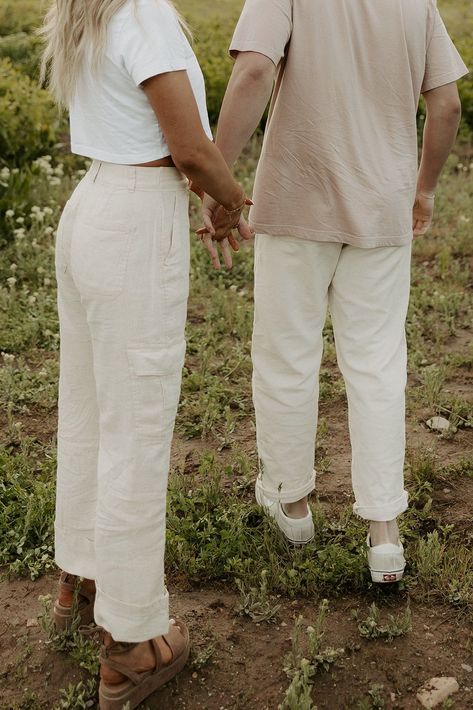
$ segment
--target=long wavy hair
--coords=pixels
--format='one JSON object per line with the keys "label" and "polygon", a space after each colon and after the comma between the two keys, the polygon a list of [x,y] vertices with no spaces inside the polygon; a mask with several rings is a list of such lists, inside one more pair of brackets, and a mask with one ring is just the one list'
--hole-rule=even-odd
{"label": "long wavy hair", "polygon": [[[60,105],[67,108],[74,94],[75,87],[88,47],[92,48],[91,62],[92,70],[96,72],[100,67],[106,44],[108,23],[112,17],[128,0],[53,0],[45,17],[43,25],[38,32],[44,38],[45,46],[42,57],[40,75],[42,83],[47,85]],[[178,14],[179,21],[188,32],[188,28]],[[166,2],[174,8],[171,0],[159,0]]]}

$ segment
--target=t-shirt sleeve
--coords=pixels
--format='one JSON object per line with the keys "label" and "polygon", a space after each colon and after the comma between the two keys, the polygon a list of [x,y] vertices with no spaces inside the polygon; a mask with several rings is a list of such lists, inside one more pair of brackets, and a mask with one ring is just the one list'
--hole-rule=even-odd
{"label": "t-shirt sleeve", "polygon": [[278,65],[284,54],[292,33],[292,10],[293,0],[246,0],[245,4],[233,37],[230,48],[230,53],[234,58],[239,52],[250,51],[257,52],[266,56]]}
{"label": "t-shirt sleeve", "polygon": [[435,10],[433,28],[427,50],[425,71],[423,84],[421,89],[422,93],[439,87],[458,80],[463,76],[468,73],[468,69],[454,45],[449,35],[438,10]]}
{"label": "t-shirt sleeve", "polygon": [[121,28],[120,46],[123,63],[137,86],[150,77],[167,72],[183,70],[187,70],[187,43],[177,16],[172,7],[163,0],[138,0],[138,3],[131,3],[130,12]]}

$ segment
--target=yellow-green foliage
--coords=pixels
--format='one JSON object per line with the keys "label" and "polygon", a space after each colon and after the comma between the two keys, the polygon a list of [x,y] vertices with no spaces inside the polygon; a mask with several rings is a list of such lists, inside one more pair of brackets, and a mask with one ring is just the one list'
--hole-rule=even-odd
{"label": "yellow-green foliage", "polygon": [[176,4],[184,17],[189,24],[193,33],[194,40],[193,44],[205,77],[207,92],[207,101],[211,123],[216,124],[220,108],[231,71],[233,63],[228,53],[230,43],[244,0],[220,0],[216,3],[208,0],[177,0]]}
{"label": "yellow-green foliage", "polygon": [[46,7],[45,1],[37,0],[1,0],[0,5],[0,36],[23,31],[29,31],[40,23],[42,14]]}
{"label": "yellow-green foliage", "polygon": [[0,163],[5,162],[12,166],[19,166],[49,152],[57,141],[60,120],[58,112],[47,92],[40,88],[37,83],[15,68],[8,58],[0,59]]}
{"label": "yellow-green foliage", "polygon": [[[450,34],[469,69],[473,71],[473,16],[471,0],[438,0],[438,6]],[[468,127],[470,131],[473,131],[473,74],[471,74],[464,78],[459,82],[459,88],[463,109],[463,124]]]}
{"label": "yellow-green foliage", "polygon": [[35,80],[39,79],[39,59],[42,46],[42,42],[40,38],[35,35],[29,34],[25,32],[19,32],[10,35],[0,36],[0,58],[9,57],[16,68],[20,70]]}

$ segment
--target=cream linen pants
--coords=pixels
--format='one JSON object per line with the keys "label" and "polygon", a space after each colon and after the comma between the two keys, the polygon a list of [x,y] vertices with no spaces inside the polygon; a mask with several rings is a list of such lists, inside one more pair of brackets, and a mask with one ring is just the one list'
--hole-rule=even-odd
{"label": "cream linen pants", "polygon": [[352,480],[355,497],[354,511],[363,518],[376,521],[392,520],[407,508],[407,494],[404,490],[406,352],[405,323],[409,299],[411,246],[363,249],[337,243],[312,242],[294,238],[257,235],[255,247],[255,317],[252,354],[254,367],[253,386],[261,483],[266,497],[286,503],[297,501],[312,491],[315,483],[314,460],[320,366],[323,348],[322,332],[328,308],[332,319],[338,363],[346,384],[352,454]]}
{"label": "cream linen pants", "polygon": [[184,332],[188,292],[189,256],[188,181],[174,168],[140,168],[95,162],[66,205],[58,228],[56,256],[61,343],[59,401],[57,503],[55,526],[56,562],[62,570],[96,580],[95,620],[120,641],[139,642],[169,631],[168,596],[164,580],[166,495],[171,442],[179,395],[185,348]]}

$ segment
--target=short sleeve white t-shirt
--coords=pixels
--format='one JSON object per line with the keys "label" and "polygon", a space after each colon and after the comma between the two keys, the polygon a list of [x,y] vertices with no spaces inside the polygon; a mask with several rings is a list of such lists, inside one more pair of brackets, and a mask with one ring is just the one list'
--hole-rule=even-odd
{"label": "short sleeve white t-shirt", "polygon": [[194,53],[183,31],[173,7],[165,0],[128,0],[111,19],[108,28],[106,50],[99,72],[94,74],[89,62],[85,62],[70,109],[71,149],[73,153],[99,160],[121,164],[143,163],[169,156],[170,151],[156,116],[140,84],[150,77],[171,71],[187,71],[196,100],[205,132],[212,140],[207,111],[204,78]]}

